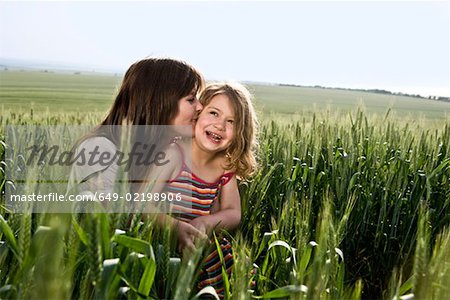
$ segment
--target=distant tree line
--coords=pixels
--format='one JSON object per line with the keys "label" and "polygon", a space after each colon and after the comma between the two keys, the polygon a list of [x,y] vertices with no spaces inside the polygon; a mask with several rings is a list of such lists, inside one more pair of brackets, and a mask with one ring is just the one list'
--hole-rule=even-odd
{"label": "distant tree line", "polygon": [[279,84],[277,85],[281,86],[302,87],[307,88],[332,89],[338,90],[353,91],[365,92],[374,93],[387,95],[404,96],[432,100],[450,102],[450,97],[435,96],[431,96],[425,97],[418,94],[412,94],[404,93],[400,92],[396,93],[386,90],[382,89],[360,89],[344,88],[324,87],[319,85],[311,86],[305,86],[293,84]]}

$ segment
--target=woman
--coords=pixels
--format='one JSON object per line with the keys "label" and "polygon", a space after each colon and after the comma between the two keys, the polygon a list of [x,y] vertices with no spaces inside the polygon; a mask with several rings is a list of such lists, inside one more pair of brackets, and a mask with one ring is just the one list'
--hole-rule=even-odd
{"label": "woman", "polygon": [[[122,153],[126,153],[123,146],[144,142],[159,143],[159,149],[163,149],[172,137],[182,135],[192,135],[192,129],[196,118],[202,107],[196,96],[204,86],[204,80],[201,74],[192,66],[183,61],[167,58],[147,58],[139,61],[130,66],[125,75],[117,96],[105,119],[93,131],[86,135],[77,143],[75,157],[79,158],[82,151],[86,154],[97,154],[97,158],[102,157],[113,158],[107,163],[99,163],[100,160],[78,159],[72,167],[69,182],[69,193],[91,193],[104,196],[113,193],[118,180],[123,175],[118,163],[120,156],[118,150]],[[151,168],[147,165],[141,165],[135,162],[127,170],[130,186],[127,192],[132,193],[143,190],[143,185],[146,181],[146,175]],[[184,241],[189,236],[204,236],[204,234],[188,223],[173,221],[171,226],[178,228],[180,249],[184,248]],[[155,130],[156,126],[135,126],[138,125],[172,125],[183,126],[180,131],[171,135],[167,131]],[[124,134],[124,128],[139,128],[132,130],[127,143],[122,143]]]}
{"label": "woman", "polygon": [[[84,154],[89,153],[97,147],[97,152],[101,153],[108,152],[113,156],[120,147],[121,134],[124,133],[119,129],[125,125],[172,125],[192,126],[202,107],[196,96],[204,85],[203,77],[195,68],[180,60],[164,58],[148,58],[136,62],[127,70],[117,96],[105,119],[90,133],[83,137],[77,145],[77,150],[84,149]],[[78,191],[112,191],[118,170],[117,164],[90,164],[86,163],[81,166],[75,165],[72,171],[72,178],[82,185],[77,187]]]}

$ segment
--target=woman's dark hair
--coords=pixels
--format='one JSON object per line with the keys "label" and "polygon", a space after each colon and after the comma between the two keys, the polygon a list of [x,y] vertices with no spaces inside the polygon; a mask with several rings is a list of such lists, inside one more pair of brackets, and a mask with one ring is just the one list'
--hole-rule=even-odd
{"label": "woman's dark hair", "polygon": [[194,92],[195,94],[204,86],[204,80],[200,73],[192,66],[183,61],[167,58],[147,58],[139,61],[130,66],[125,75],[121,86],[115,101],[108,114],[101,124],[102,125],[168,125],[178,112],[178,100]]}
{"label": "woman's dark hair", "polygon": [[[139,125],[169,125],[178,112],[178,100],[191,94],[195,95],[204,87],[204,80],[201,74],[192,66],[183,61],[169,58],[148,58],[139,61],[130,66],[126,73],[114,102],[105,119],[92,131],[81,139],[78,145],[83,141],[93,137],[105,137],[113,142],[118,149],[123,149],[127,146],[136,144],[143,141],[151,145],[156,145],[160,150],[166,146],[163,137],[167,138],[164,131],[164,126],[135,126]],[[140,188],[149,171],[149,167],[133,163],[127,177],[131,185],[130,189],[135,192]],[[128,138],[126,143],[121,146],[125,134]]]}

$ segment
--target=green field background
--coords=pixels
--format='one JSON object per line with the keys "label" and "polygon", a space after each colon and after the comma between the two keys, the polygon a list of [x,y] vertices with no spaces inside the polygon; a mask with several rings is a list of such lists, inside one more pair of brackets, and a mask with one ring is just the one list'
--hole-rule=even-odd
{"label": "green field background", "polygon": [[[0,91],[1,107],[2,111],[29,112],[32,108],[35,113],[44,111],[74,113],[97,112],[103,115],[111,105],[122,79],[122,75],[100,74],[57,73],[49,71],[0,71]],[[398,116],[415,119],[419,118],[439,120],[448,120],[450,116],[450,103],[411,97],[381,94],[347,90],[256,84],[246,84],[253,95],[258,112],[265,115],[275,114],[292,115],[289,119],[296,118],[296,115],[304,115],[313,112],[320,112],[327,111],[345,114],[359,107],[363,108],[367,114],[384,114],[389,110]]]}
{"label": "green field background", "polygon": [[[253,94],[260,121],[258,170],[251,180],[239,184],[242,209],[241,225],[229,237],[233,242],[235,264],[225,299],[278,298],[307,299],[447,299],[450,294],[450,112],[450,103],[416,98],[344,90],[270,85],[246,84]],[[179,259],[169,230],[158,231],[150,217],[141,222],[141,215],[117,214],[66,215],[11,213],[0,203],[0,299],[162,299],[195,299],[195,266],[202,256],[201,246],[189,259]],[[73,141],[53,132],[50,125],[97,125],[112,104],[123,76],[118,75],[9,70],[0,72],[0,104],[2,124],[45,125],[35,139],[72,148]],[[21,151],[13,152],[16,156],[0,161],[0,187],[14,187],[14,182],[5,180],[7,168],[26,174],[49,174],[56,178],[68,177],[53,167],[45,169],[41,164],[24,169]],[[6,148],[16,150],[3,135],[4,126],[0,128],[0,156],[5,157]],[[40,191],[35,181],[29,181],[24,191]],[[20,140],[16,145],[26,144]]]}

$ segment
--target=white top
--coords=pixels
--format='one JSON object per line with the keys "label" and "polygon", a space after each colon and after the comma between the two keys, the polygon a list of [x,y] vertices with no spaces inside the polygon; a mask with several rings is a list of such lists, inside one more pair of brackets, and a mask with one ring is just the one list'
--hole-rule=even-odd
{"label": "white top", "polygon": [[[114,191],[114,187],[118,171],[117,157],[113,160],[116,154],[117,149],[114,143],[105,137],[92,137],[82,142],[77,148],[75,156],[77,159],[73,165],[69,177],[69,181],[67,193],[74,194],[80,194],[88,192],[93,192],[110,193]],[[109,153],[110,162],[102,164],[98,163],[100,155],[105,152]],[[101,154],[96,154],[90,162],[98,162],[96,163],[88,163],[92,155],[93,150]],[[80,152],[84,152],[84,159],[80,156]]]}

